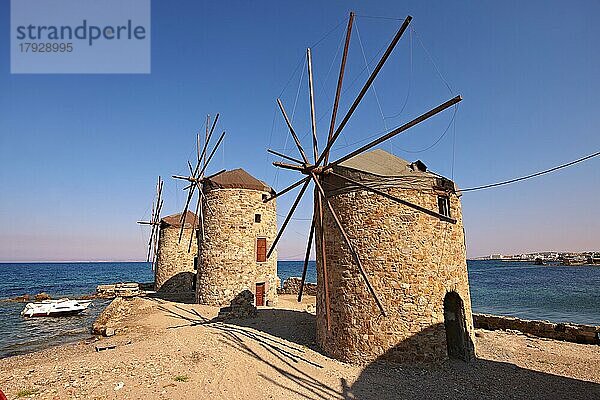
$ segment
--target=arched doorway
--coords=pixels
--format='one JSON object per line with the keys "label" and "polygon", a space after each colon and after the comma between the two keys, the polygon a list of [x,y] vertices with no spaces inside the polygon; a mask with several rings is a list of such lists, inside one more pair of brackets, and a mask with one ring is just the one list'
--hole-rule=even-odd
{"label": "arched doorway", "polygon": [[446,335],[448,356],[452,359],[457,359],[469,361],[468,334],[467,336],[464,308],[463,302],[459,295],[455,292],[448,292],[444,299],[444,322]]}

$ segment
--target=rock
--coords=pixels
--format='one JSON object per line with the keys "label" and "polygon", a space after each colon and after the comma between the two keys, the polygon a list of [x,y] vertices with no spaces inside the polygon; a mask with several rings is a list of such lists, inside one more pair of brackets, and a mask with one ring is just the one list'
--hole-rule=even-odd
{"label": "rock", "polygon": [[13,298],[5,300],[1,300],[3,301],[12,302],[29,302],[30,300],[31,299],[29,294],[25,294],[21,296],[17,296]]}
{"label": "rock", "polygon": [[36,294],[34,298],[35,298],[35,301],[51,300],[51,296],[44,292],[42,292],[37,294]]}
{"label": "rock", "polygon": [[114,390],[116,391],[120,390],[124,387],[124,383],[123,382],[119,382],[115,384]]}
{"label": "rock", "polygon": [[240,318],[244,319],[245,318],[253,317],[257,315],[257,310],[254,304],[254,296],[252,292],[248,290],[244,290],[236,296],[231,302],[229,306],[221,308],[217,317],[218,320],[222,320]]}
{"label": "rock", "polygon": [[107,327],[104,331],[103,335],[107,337],[110,337],[115,335],[115,329],[110,327]]}
{"label": "rock", "polygon": [[117,297],[112,301],[110,305],[105,308],[105,310],[101,313],[92,326],[92,333],[98,335],[105,335],[106,331],[109,327],[109,323],[112,327],[113,326],[123,319],[128,314],[129,308],[126,300],[120,297]]}

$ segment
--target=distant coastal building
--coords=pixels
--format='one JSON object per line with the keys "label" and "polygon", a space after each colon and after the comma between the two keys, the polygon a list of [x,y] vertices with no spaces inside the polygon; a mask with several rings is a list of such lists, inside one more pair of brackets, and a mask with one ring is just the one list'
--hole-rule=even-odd
{"label": "distant coastal building", "polygon": [[203,207],[203,218],[204,236],[200,231],[198,237],[198,268],[196,290],[197,303],[222,306],[229,304],[235,297],[248,290],[254,294],[255,304],[259,306],[276,304],[279,281],[277,274],[277,257],[276,250],[268,260],[266,255],[277,234],[276,201],[262,202],[274,193],[268,185],[252,176],[241,168],[221,173],[203,182],[203,192],[206,197]]}
{"label": "distant coastal building", "polygon": [[[354,157],[333,167],[332,173],[323,177],[325,194],[338,215],[349,238],[362,258],[363,267],[386,312],[385,316],[380,312],[329,210],[324,215],[325,258],[327,267],[331,318],[329,330],[327,323],[322,256],[317,250],[317,341],[325,352],[342,361],[361,364],[381,359],[398,362],[433,361],[454,358],[470,360],[474,357],[474,337],[460,197],[460,193],[452,181],[430,172],[422,162],[410,163],[382,150],[375,150]],[[351,182],[378,189],[385,194],[416,205],[419,209],[398,203]],[[320,234],[315,248],[320,249]],[[336,174],[350,179],[341,179]]]}
{"label": "distant coastal building", "polygon": [[[197,254],[197,244],[196,240],[192,240],[190,251],[188,253],[188,239],[190,235],[196,235],[197,225],[197,216],[188,210],[185,215],[183,222],[181,222],[181,213],[168,216],[161,219],[159,227],[160,231],[159,236],[155,272],[155,278],[154,285],[156,291],[166,293],[185,293],[194,292],[195,279],[196,273],[195,269]],[[181,242],[179,242],[179,234],[183,223],[183,234]]]}

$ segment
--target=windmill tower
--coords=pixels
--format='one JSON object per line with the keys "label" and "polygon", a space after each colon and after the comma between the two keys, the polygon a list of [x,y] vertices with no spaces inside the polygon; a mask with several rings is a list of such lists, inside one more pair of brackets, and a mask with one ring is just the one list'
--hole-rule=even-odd
{"label": "windmill tower", "polygon": [[345,362],[364,363],[379,359],[398,361],[431,361],[449,357],[470,360],[474,355],[474,341],[459,192],[453,182],[430,172],[422,162],[409,163],[381,150],[366,152],[461,101],[461,97],[457,96],[334,161],[329,162],[329,152],[410,23],[410,16],[405,19],[354,101],[335,129],[336,119],[354,16],[351,12],[348,24],[331,121],[325,146],[319,151],[316,128],[311,51],[307,50],[308,81],[311,115],[313,161],[309,160],[280,100],[278,104],[301,157],[297,158],[268,150],[294,163],[274,162],[275,166],[301,173],[304,177],[278,193],[277,197],[299,186],[300,190],[268,254],[271,254],[309,185],[314,183],[314,207],[299,298],[301,297],[313,236],[316,244],[317,284],[317,341],[324,351]]}
{"label": "windmill tower", "polygon": [[[276,256],[266,259],[267,244],[273,243],[277,230],[276,225],[276,207],[275,202],[264,203],[263,200],[272,196],[274,192],[268,185],[252,176],[242,169],[227,171],[223,170],[208,176],[204,176],[209,163],[222,140],[225,133],[224,131],[208,158],[203,159],[219,116],[218,113],[209,131],[210,122],[208,118],[206,140],[202,151],[198,148],[198,159],[196,169],[189,164],[191,176],[174,176],[174,178],[187,180],[191,184],[187,187],[189,191],[184,213],[197,191],[196,213],[200,215],[196,290],[197,303],[222,306],[229,304],[237,295],[246,290],[251,291],[255,296],[255,305],[272,305],[276,303],[278,282]],[[191,235],[188,244],[194,240]]]}
{"label": "windmill tower", "polygon": [[[198,221],[196,215],[188,211],[183,219],[177,214],[160,218],[163,203],[162,194],[163,182],[159,176],[156,199],[153,205],[150,221],[138,221],[138,223],[152,226],[148,247],[147,261],[152,263],[152,267],[154,274],[154,287],[156,291],[163,293],[188,293],[192,291],[195,280],[195,257],[197,249],[195,245],[189,247],[180,243],[178,237],[181,230],[191,235],[195,233]],[[192,254],[188,249],[193,250]]]}

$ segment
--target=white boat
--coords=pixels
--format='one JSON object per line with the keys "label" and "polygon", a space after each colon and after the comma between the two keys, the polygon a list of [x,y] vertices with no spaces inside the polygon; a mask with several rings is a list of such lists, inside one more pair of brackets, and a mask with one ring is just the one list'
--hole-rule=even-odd
{"label": "white boat", "polygon": [[75,315],[84,311],[93,302],[88,300],[71,300],[67,298],[55,300],[45,300],[40,302],[28,303],[20,314],[25,317],[41,317],[49,316],[53,317]]}

